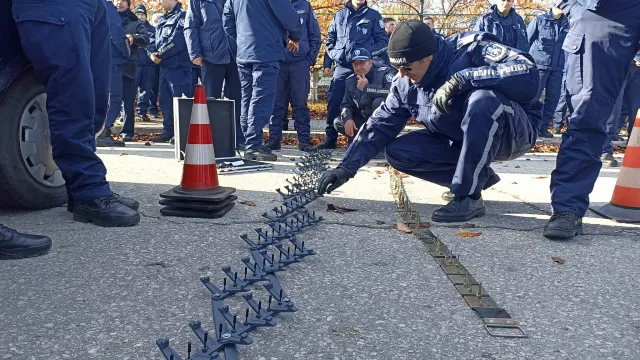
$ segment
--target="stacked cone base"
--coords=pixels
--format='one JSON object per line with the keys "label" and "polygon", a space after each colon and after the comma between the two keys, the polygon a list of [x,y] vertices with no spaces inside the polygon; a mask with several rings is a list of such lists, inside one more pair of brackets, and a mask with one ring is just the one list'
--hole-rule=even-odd
{"label": "stacked cone base", "polygon": [[169,216],[200,218],[218,218],[222,217],[234,207],[237,196],[232,195],[237,189],[229,187],[221,187],[211,190],[186,190],[178,186],[159,195],[164,199],[160,199],[160,205],[167,205],[159,211],[162,215]]}
{"label": "stacked cone base", "polygon": [[610,204],[605,205],[598,209],[591,208],[589,209],[598,215],[611,220],[622,223],[640,223],[640,209],[621,206],[609,203]]}

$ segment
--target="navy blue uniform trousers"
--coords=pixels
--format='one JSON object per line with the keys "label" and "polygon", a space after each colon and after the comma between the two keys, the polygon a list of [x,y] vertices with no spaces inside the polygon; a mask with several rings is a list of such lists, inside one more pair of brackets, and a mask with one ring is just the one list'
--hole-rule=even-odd
{"label": "navy blue uniform trousers", "polygon": [[493,160],[504,161],[514,159],[526,153],[535,143],[538,132],[521,106],[508,100],[503,94],[489,90],[473,90],[466,96],[459,96],[453,100],[449,114],[442,114],[436,110],[426,129],[414,131],[398,137],[386,146],[385,153],[389,165],[402,172],[445,187],[450,187],[452,193],[460,196],[480,193],[492,171],[489,166]]}
{"label": "navy blue uniform trousers", "polygon": [[245,148],[251,150],[257,150],[262,148],[263,132],[263,128],[268,124],[273,111],[275,101],[277,81],[280,65],[278,61],[273,62],[238,64],[238,69],[242,92],[241,124],[245,132]]}
{"label": "navy blue uniform trousers", "polygon": [[307,102],[308,96],[310,89],[310,74],[308,61],[304,59],[293,63],[281,62],[277,85],[277,90],[274,108],[269,127],[269,135],[270,139],[282,140],[283,122],[289,109],[284,107],[288,104],[287,100],[290,100],[292,108],[294,122],[300,144],[306,143],[310,143],[310,113]]}
{"label": "navy blue uniform trousers", "polygon": [[325,130],[326,134],[326,141],[337,141],[338,133],[334,127],[334,119],[340,115],[340,108],[345,92],[345,82],[348,77],[353,74],[353,69],[339,66],[335,66],[334,73],[327,95],[327,99],[328,103],[327,108],[327,125]]}
{"label": "navy blue uniform trousers", "polygon": [[123,98],[122,65],[115,65],[111,67],[111,77],[109,95],[109,107],[106,115],[105,128],[112,128],[118,116],[121,112],[122,108],[122,104]]}
{"label": "navy blue uniform trousers", "polygon": [[64,177],[69,195],[76,202],[84,202],[110,195],[111,191],[105,178],[107,169],[95,152],[96,117],[104,119],[108,106],[111,61],[109,33],[104,0],[60,0],[55,2],[31,0],[13,0],[13,13],[16,20],[22,47],[26,56],[33,65],[36,76],[44,86],[47,94],[47,105],[53,157]]}
{"label": "navy blue uniform trousers", "polygon": [[612,143],[614,136],[618,134],[628,116],[629,120],[628,132],[630,135],[638,109],[640,106],[640,68],[637,67],[634,62],[631,66],[623,89],[619,95],[614,106],[614,109],[607,122],[607,132],[608,136],[603,150],[603,154],[608,153],[613,153],[613,148]]}
{"label": "navy blue uniform trousers", "polygon": [[195,87],[192,83],[193,73],[191,66],[187,66],[175,68],[161,67],[159,79],[159,102],[160,108],[163,114],[163,130],[162,135],[173,137],[174,133],[173,100],[174,97],[193,97]]}
{"label": "navy blue uniform trousers", "polygon": [[541,130],[546,130],[553,122],[553,118],[560,99],[560,93],[562,88],[563,70],[539,70],[540,82],[540,86],[537,98],[540,99],[540,98],[544,89],[545,92],[545,96],[542,117]]}
{"label": "navy blue uniform trousers", "polygon": [[136,72],[136,84],[138,88],[138,94],[137,113],[142,117],[153,109],[157,115],[157,111],[155,102],[157,98],[154,94],[154,85],[156,73],[156,66],[142,66],[138,65]]}
{"label": "navy blue uniform trousers", "polygon": [[226,98],[234,101],[235,110],[236,146],[240,146],[245,144],[244,130],[240,121],[241,115],[241,101],[242,93],[237,64],[233,60],[228,64],[213,64],[203,60],[202,73],[203,83],[205,87],[206,96],[220,99],[222,96],[223,83],[224,85],[224,94]]}
{"label": "navy blue uniform trousers", "polygon": [[589,204],[589,195],[592,191],[602,165],[600,158],[607,136],[607,120],[612,112],[616,99],[622,88],[629,69],[629,65],[638,50],[640,38],[640,3],[636,0],[617,0],[608,2],[595,12],[576,6],[571,11],[571,28],[565,40],[563,48],[567,50],[566,79],[567,100],[572,113],[568,120],[568,128],[564,136],[557,159],[556,167],[551,176],[551,192],[553,212],[569,212],[581,217],[585,215]]}

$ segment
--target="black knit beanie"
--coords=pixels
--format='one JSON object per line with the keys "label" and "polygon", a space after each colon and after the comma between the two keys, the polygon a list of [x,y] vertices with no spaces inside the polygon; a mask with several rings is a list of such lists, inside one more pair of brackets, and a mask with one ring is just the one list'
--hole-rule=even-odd
{"label": "black knit beanie", "polygon": [[432,55],[436,52],[438,47],[436,38],[429,26],[418,20],[407,20],[399,23],[389,39],[388,48],[388,54],[392,65],[397,67],[417,61]]}
{"label": "black knit beanie", "polygon": [[136,5],[134,9],[134,13],[143,13],[146,17],[147,15],[147,11],[144,5],[142,4],[138,4],[140,5]]}

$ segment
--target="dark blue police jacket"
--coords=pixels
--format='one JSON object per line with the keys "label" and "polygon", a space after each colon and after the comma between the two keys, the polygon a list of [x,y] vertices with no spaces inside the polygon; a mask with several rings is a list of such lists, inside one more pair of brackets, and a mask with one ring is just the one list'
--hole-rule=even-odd
{"label": "dark blue police jacket", "polygon": [[182,8],[181,4],[177,3],[173,10],[162,15],[157,23],[155,35],[154,33],[147,48],[148,55],[157,51],[161,60],[160,67],[177,68],[185,66],[191,66],[191,62],[189,58],[184,33],[184,21],[186,13]]}
{"label": "dark blue police jacket", "polygon": [[546,70],[564,70],[565,56],[562,46],[570,26],[568,18],[564,15],[557,19],[554,18],[550,9],[547,13],[536,16],[529,24],[527,30],[528,40],[530,47],[529,52],[535,61],[539,69]]}
{"label": "dark blue police jacket", "polygon": [[285,61],[286,41],[287,35],[292,41],[299,41],[301,37],[301,29],[300,18],[289,0],[226,0],[223,15],[223,26],[226,33],[237,45],[237,62],[242,64]]}
{"label": "dark blue police jacket", "polygon": [[[141,66],[157,66],[149,57],[147,53],[147,49],[142,47],[140,47],[138,51],[138,65]],[[150,38],[154,35],[156,30],[154,26],[153,26],[148,22],[144,22],[143,24],[147,32],[150,36]]]}
{"label": "dark blue police jacket", "polygon": [[586,9],[591,10],[597,10],[603,6],[607,1],[612,2],[618,0],[564,0],[562,1],[558,1],[557,6],[562,9],[565,14],[569,14],[569,12],[573,6],[577,5],[581,6]]}
{"label": "dark blue police jacket", "polygon": [[130,55],[130,48],[121,19],[116,8],[111,1],[107,1],[106,7],[108,20],[110,29],[111,45],[111,63],[113,66],[127,63]]}
{"label": "dark blue police jacket", "polygon": [[206,61],[213,64],[229,64],[236,55],[235,41],[230,41],[223,28],[223,22],[222,17],[224,6],[223,0],[190,0],[190,4],[185,21],[185,34],[189,55],[192,60],[201,56]]}
{"label": "dark blue police jacket", "polygon": [[[391,86],[390,92],[383,105],[379,107],[358,134],[358,139],[348,150],[340,165],[349,171],[352,176],[401,132],[411,116],[428,128],[437,132],[433,124],[442,116],[432,106],[433,94],[456,72],[462,80],[465,92],[474,89],[491,89],[499,92],[511,100],[521,105],[526,112],[533,127],[538,128],[541,121],[541,103],[536,99],[539,82],[538,70],[529,54],[514,48],[507,47],[499,43],[494,35],[480,32],[461,33],[444,41],[438,38],[438,51],[433,56],[429,69],[419,84],[413,84],[408,77],[396,77]],[[514,133],[529,134],[529,129],[516,129]],[[534,139],[520,139],[513,141],[530,142]]]}
{"label": "dark blue police jacket", "polygon": [[498,13],[497,6],[492,4],[490,12],[480,17],[477,21],[472,31],[482,31],[491,33],[497,36],[502,43],[506,43],[505,32],[504,27],[508,24],[515,24],[516,28],[516,43],[514,47],[522,51],[529,51],[529,43],[527,39],[526,27],[523,18],[514,11],[513,7],[510,11],[508,16],[504,17]]}
{"label": "dark blue police jacket", "polygon": [[299,42],[299,51],[295,52],[287,51],[285,57],[285,61],[288,63],[293,63],[305,59],[309,62],[310,66],[315,64],[316,60],[321,44],[321,37],[320,28],[314,11],[310,3],[306,0],[292,0],[291,2],[300,17],[301,30],[301,38]]}
{"label": "dark blue police jacket", "polygon": [[352,53],[355,49],[362,48],[367,49],[372,55],[376,64],[385,63],[389,63],[387,52],[389,38],[384,28],[384,23],[380,13],[368,7],[366,3],[356,11],[349,0],[345,5],[345,6],[336,13],[329,28],[325,46],[330,57],[338,66],[350,68]]}

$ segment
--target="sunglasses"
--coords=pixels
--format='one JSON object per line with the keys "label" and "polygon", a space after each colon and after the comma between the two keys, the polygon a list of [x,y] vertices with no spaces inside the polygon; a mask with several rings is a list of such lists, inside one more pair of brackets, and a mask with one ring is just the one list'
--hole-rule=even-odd
{"label": "sunglasses", "polygon": [[409,66],[405,65],[399,65],[401,66],[396,66],[396,69],[401,70],[408,72],[411,72],[412,70],[413,69]]}

